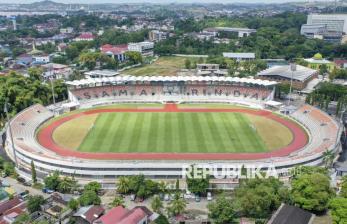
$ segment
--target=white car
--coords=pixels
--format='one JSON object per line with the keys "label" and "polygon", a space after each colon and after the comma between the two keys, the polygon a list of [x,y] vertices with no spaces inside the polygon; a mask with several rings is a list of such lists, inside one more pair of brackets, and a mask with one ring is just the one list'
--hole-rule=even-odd
{"label": "white car", "polygon": [[212,196],[211,192],[207,192],[207,199],[208,201],[212,201]]}
{"label": "white car", "polygon": [[190,191],[186,191],[186,193],[184,195],[184,199],[191,199],[193,197]]}
{"label": "white car", "polygon": [[169,194],[165,194],[164,196],[164,200],[167,201],[171,200],[170,199],[170,198]]}

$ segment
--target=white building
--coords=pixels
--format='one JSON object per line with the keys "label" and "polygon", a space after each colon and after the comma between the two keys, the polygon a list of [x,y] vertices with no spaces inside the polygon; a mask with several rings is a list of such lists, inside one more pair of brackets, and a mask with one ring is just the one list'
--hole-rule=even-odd
{"label": "white building", "polygon": [[254,60],[255,58],[255,53],[240,53],[224,52],[223,55],[223,57],[228,58],[235,59],[237,61],[250,60]]}
{"label": "white building", "polygon": [[345,34],[347,33],[347,14],[309,14],[307,18],[307,24],[304,24],[301,29],[301,34],[305,36],[307,32],[312,35],[322,34],[322,31],[327,32],[331,32]]}
{"label": "white building", "polygon": [[92,79],[93,78],[106,78],[115,77],[119,75],[119,73],[113,70],[91,70],[93,71],[89,71],[84,73],[86,78],[88,79],[88,78]]}
{"label": "white building", "polygon": [[157,30],[153,30],[149,31],[149,40],[155,42],[157,42],[167,39],[168,33],[166,32],[161,31]]}
{"label": "white building", "polygon": [[154,42],[144,41],[146,42],[133,43],[129,43],[128,45],[128,49],[129,51],[133,51],[141,53],[144,56],[153,56]]}

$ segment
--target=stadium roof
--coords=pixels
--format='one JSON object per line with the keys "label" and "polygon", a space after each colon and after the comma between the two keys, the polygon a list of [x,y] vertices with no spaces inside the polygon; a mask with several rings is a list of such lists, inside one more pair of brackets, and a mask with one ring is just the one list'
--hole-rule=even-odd
{"label": "stadium roof", "polygon": [[146,81],[153,82],[164,81],[162,82],[179,81],[206,81],[229,82],[234,83],[255,84],[265,86],[269,86],[276,85],[278,82],[265,80],[250,78],[227,77],[209,76],[117,76],[115,77],[92,78],[70,81],[66,82],[67,85],[74,86],[81,86],[94,84],[101,83],[118,83],[135,81],[142,82]]}
{"label": "stadium roof", "polygon": [[274,66],[258,73],[257,76],[278,76],[290,79],[291,79],[293,75],[293,80],[304,81],[309,78],[317,72],[316,70],[305,67],[300,65],[296,65],[296,71],[295,71],[292,73],[290,65],[283,65],[279,66]]}

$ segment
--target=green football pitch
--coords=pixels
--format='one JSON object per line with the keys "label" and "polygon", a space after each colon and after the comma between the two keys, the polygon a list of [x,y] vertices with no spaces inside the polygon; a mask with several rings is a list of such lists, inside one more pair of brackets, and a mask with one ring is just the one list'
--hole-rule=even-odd
{"label": "green football pitch", "polygon": [[[266,143],[266,139],[262,136],[258,134],[256,119],[264,120],[264,118],[256,116],[239,113],[187,112],[162,112],[158,113],[154,112],[117,112],[115,113],[101,113],[97,115],[92,119],[84,116],[78,120],[78,126],[84,127],[81,131],[86,133],[78,136],[84,136],[80,140],[77,138],[72,141],[81,141],[76,144],[76,150],[86,152],[147,152],[198,153],[251,152],[264,152],[272,150]],[[79,128],[75,126],[73,135],[79,132]],[[63,135],[68,135],[63,126],[60,132],[66,133]],[[83,122],[89,123],[83,126]],[[69,139],[64,139],[65,143]],[[258,125],[263,125],[258,122]]]}

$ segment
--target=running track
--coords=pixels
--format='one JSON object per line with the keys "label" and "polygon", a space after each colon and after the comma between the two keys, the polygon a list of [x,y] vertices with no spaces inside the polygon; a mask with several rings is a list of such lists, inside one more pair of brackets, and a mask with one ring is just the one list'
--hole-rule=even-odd
{"label": "running track", "polygon": [[[255,160],[276,157],[284,157],[295,151],[300,149],[306,145],[308,141],[308,137],[302,128],[297,124],[293,122],[275,115],[268,111],[261,110],[239,109],[206,109],[192,108],[180,109],[174,104],[168,104],[162,109],[155,109],[151,108],[141,109],[120,109],[116,108],[110,109],[93,109],[83,112],[64,117],[51,123],[40,131],[37,136],[38,142],[44,147],[62,156],[69,157],[74,157],[86,159],[117,160]],[[269,118],[274,120],[284,125],[290,129],[294,137],[292,142],[287,146],[271,152],[261,153],[96,153],[82,152],[62,147],[56,144],[53,139],[53,133],[56,128],[65,122],[78,117],[90,114],[101,113],[107,113],[109,112],[235,112],[246,113]]]}

